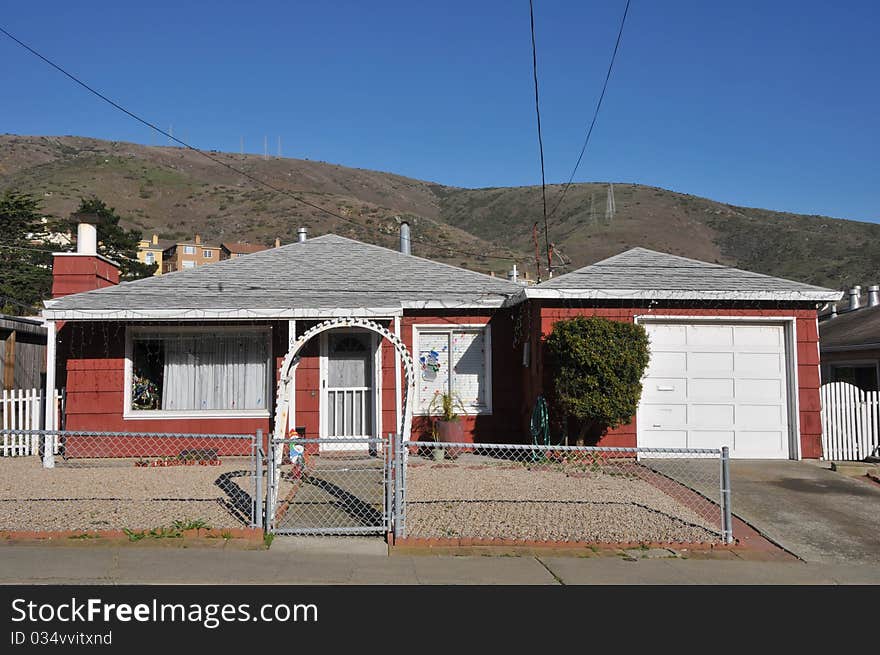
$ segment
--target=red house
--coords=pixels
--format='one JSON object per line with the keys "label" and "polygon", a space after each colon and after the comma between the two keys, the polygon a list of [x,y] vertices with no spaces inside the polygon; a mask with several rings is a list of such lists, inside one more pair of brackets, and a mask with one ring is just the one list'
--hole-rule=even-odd
{"label": "red house", "polygon": [[[551,375],[544,362],[542,340],[558,319],[580,314],[644,323],[651,336],[652,358],[639,411],[631,424],[604,437],[603,445],[716,447],[729,444],[734,457],[820,457],[817,306],[839,298],[839,292],[637,248],[534,287],[530,287],[330,234],[202,267],[130,283],[114,284],[103,257],[87,252],[65,256],[65,267],[56,267],[56,289],[95,288],[45,302],[50,337],[49,383],[67,387],[66,429],[138,432],[241,433],[273,429],[283,419],[283,429],[303,428],[307,437],[374,436],[397,431],[404,419],[405,376],[401,353],[387,337],[397,337],[416,367],[411,427],[414,439],[428,436],[427,407],[437,391],[454,390],[467,406],[466,431],[476,442],[527,442],[529,418],[537,397],[546,391]],[[289,385],[278,377],[289,349],[311,330],[321,331],[305,343]],[[332,318],[353,319],[322,327]]]}

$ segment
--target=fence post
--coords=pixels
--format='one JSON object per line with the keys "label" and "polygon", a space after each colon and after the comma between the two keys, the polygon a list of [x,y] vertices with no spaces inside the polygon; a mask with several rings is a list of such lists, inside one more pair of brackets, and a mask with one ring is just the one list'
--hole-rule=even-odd
{"label": "fence post", "polygon": [[732,512],[731,511],[731,486],[729,464],[729,447],[723,446],[721,452],[721,493],[722,515],[722,536],[724,543],[732,543],[733,539]]}
{"label": "fence post", "polygon": [[387,528],[392,529],[395,522],[393,503],[392,484],[394,484],[394,475],[392,469],[395,445],[392,440],[392,433],[389,432],[384,446],[385,450],[384,480],[385,492],[385,518],[387,522]]}
{"label": "fence post", "polygon": [[394,533],[395,539],[405,537],[405,519],[403,503],[404,487],[404,479],[406,467],[404,459],[404,454],[403,435],[399,433],[395,435],[394,459],[395,469],[394,492],[394,511],[395,515],[394,528]]}
{"label": "fence post", "polygon": [[263,527],[263,504],[262,481],[262,449],[263,433],[262,429],[257,429],[254,446],[254,476],[255,474],[254,489],[253,518],[254,526],[259,529]]}

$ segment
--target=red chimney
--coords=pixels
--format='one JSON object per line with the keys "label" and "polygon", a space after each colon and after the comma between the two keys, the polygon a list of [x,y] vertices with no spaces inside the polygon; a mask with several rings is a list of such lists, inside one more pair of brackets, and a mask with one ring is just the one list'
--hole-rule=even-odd
{"label": "red chimney", "polygon": [[53,299],[119,284],[119,267],[115,262],[97,253],[97,234],[95,225],[81,221],[77,230],[77,251],[73,253],[53,253],[53,280],[52,295]]}

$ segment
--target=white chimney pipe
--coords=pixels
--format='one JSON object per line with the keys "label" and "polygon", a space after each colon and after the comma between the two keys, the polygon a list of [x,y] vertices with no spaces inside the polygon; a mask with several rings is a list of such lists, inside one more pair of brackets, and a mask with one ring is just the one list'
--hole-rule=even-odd
{"label": "white chimney pipe", "polygon": [[850,311],[858,309],[860,306],[860,295],[861,287],[857,285],[849,290],[849,309]]}
{"label": "white chimney pipe", "polygon": [[85,255],[97,255],[97,233],[95,225],[87,223],[79,223],[77,229],[77,253]]}
{"label": "white chimney pipe", "polygon": [[298,242],[305,242],[307,239],[307,228],[303,227],[301,227],[297,229]]}
{"label": "white chimney pipe", "polygon": [[410,227],[409,223],[404,221],[400,226],[400,245],[399,249],[402,254],[411,255],[411,244]]}
{"label": "white chimney pipe", "polygon": [[518,273],[516,264],[514,262],[512,269],[508,273],[508,280],[514,283],[518,283]]}
{"label": "white chimney pipe", "polygon": [[868,287],[868,306],[873,307],[880,305],[880,285],[873,285]]}

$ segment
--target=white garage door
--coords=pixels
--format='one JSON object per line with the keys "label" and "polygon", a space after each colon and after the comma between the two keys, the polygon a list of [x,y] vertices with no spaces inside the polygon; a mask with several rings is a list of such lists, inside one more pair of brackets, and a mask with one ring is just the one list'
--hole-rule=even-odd
{"label": "white garage door", "polygon": [[643,384],[643,393],[637,417],[638,442],[641,447],[671,447],[716,448],[728,445],[733,458],[789,458],[788,409],[784,328],[781,324],[671,323],[645,323],[651,346],[651,360]]}

